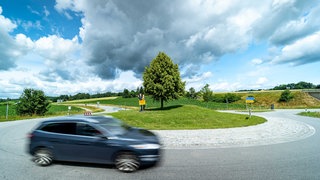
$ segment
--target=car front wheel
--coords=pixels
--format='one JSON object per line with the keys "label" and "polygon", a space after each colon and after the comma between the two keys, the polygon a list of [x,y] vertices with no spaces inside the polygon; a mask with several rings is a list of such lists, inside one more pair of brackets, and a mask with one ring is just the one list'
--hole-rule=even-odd
{"label": "car front wheel", "polygon": [[33,160],[37,165],[42,166],[47,166],[51,164],[52,164],[53,158],[51,151],[47,149],[42,148],[42,149],[35,150],[37,151],[35,152]]}
{"label": "car front wheel", "polygon": [[137,170],[139,168],[140,164],[138,159],[137,156],[132,153],[121,153],[119,154],[118,154],[115,160],[115,165],[118,170],[124,172],[133,172]]}

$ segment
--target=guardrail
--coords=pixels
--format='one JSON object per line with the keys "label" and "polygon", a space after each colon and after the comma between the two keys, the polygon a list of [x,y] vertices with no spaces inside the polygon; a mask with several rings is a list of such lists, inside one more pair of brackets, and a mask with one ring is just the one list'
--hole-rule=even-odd
{"label": "guardrail", "polygon": [[302,91],[307,93],[313,97],[320,100],[320,89],[309,89],[307,90],[302,90]]}
{"label": "guardrail", "polygon": [[305,92],[316,92],[320,93],[320,89],[305,89],[301,91]]}

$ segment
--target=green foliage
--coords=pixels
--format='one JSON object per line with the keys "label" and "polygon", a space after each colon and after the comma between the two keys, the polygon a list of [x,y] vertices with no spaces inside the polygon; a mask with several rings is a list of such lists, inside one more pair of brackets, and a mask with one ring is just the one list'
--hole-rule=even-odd
{"label": "green foliage", "polygon": [[208,84],[206,84],[201,90],[202,96],[204,101],[207,102],[225,103],[230,103],[235,102],[241,99],[241,96],[233,93],[221,94],[213,94],[213,91],[211,91]]}
{"label": "green foliage", "polygon": [[279,97],[279,102],[288,102],[292,99],[294,98],[294,97],[289,90],[286,90],[282,92],[280,98]]}
{"label": "green foliage", "polygon": [[86,93],[79,93],[71,97],[73,99],[89,99],[90,98],[90,94]]}
{"label": "green foliage", "polygon": [[136,93],[136,95],[140,94],[144,94],[145,93],[143,87],[138,87]]}
{"label": "green foliage", "polygon": [[302,81],[297,83],[284,84],[274,87],[273,90],[285,90],[289,88],[290,89],[314,89],[318,88],[319,85],[317,86],[311,83],[306,82]]}
{"label": "green foliage", "polygon": [[241,99],[241,96],[237,94],[232,93],[228,93],[223,96],[224,100],[224,102],[229,103],[235,102]]}
{"label": "green foliage", "polygon": [[134,90],[129,91],[128,89],[124,89],[123,94],[122,92],[122,97],[125,98],[129,98],[136,97],[137,96],[137,92],[133,91]]}
{"label": "green foliage", "polygon": [[143,81],[144,79],[143,85],[147,94],[151,95],[154,100],[161,102],[161,108],[163,108],[163,103],[173,99],[177,99],[184,94],[185,83],[181,79],[179,70],[178,65],[173,63],[169,56],[162,52],[160,52],[155,59],[153,59],[149,67],[146,68],[143,74]]}
{"label": "green foliage", "polygon": [[199,92],[198,94],[195,89],[192,87],[191,87],[187,93],[186,91],[186,97],[192,99],[197,99],[198,97]]}
{"label": "green foliage", "polygon": [[50,104],[49,101],[45,95],[43,91],[39,90],[29,89],[25,89],[20,98],[18,103],[16,107],[16,111],[18,115],[30,115],[28,116],[37,115],[44,115],[48,110]]}
{"label": "green foliage", "polygon": [[212,101],[213,97],[213,93],[210,89],[208,84],[206,84],[201,90],[202,96],[204,101],[207,102]]}

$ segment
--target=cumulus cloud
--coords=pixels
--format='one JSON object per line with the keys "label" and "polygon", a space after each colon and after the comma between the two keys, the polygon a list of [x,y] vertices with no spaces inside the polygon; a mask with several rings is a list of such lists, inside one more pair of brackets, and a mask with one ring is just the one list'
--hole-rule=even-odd
{"label": "cumulus cloud", "polygon": [[319,2],[315,0],[307,1],[289,0],[283,1],[275,0],[269,3],[269,8],[266,8],[261,14],[261,20],[252,25],[256,31],[253,31],[255,39],[267,39],[270,45],[268,58],[264,58],[263,61],[270,61],[274,64],[282,64],[287,63],[291,65],[301,65],[318,61],[320,61],[319,54],[319,47],[317,42],[320,29],[320,23],[319,19],[320,11]]}
{"label": "cumulus cloud", "polygon": [[256,84],[261,85],[266,83],[267,81],[268,83],[268,79],[265,77],[260,77],[260,79],[259,77],[256,83]]}
{"label": "cumulus cloud", "polygon": [[[151,0],[132,3],[128,1],[77,1],[71,0],[65,1],[57,0],[55,8],[61,13],[71,11],[83,14],[80,36],[82,40],[87,62],[102,79],[111,79],[116,77],[119,71],[132,70],[139,77],[146,67],[159,51],[164,51],[183,69],[191,64],[195,67],[218,60],[224,55],[246,49],[254,40],[261,40],[268,39],[273,46],[285,45],[298,39],[303,35],[318,29],[318,9],[311,9],[316,0],[308,1],[291,0],[281,1],[276,0],[260,2],[254,1],[247,2],[239,1],[186,1],[182,4],[176,1],[161,1]],[[195,75],[195,71],[184,74],[191,77]],[[257,61],[253,63],[262,63]]]}
{"label": "cumulus cloud", "polygon": [[[39,29],[43,28],[40,21],[29,22],[25,20],[14,22],[2,15],[2,10],[0,6],[0,71],[11,69],[22,63],[21,57],[26,54],[34,54],[44,67],[36,72],[38,80],[53,84],[75,82],[97,82],[106,81],[115,87],[122,88],[112,80],[122,78],[124,73],[134,79],[140,78],[145,68],[160,50],[169,55],[173,61],[179,65],[183,79],[192,84],[196,82],[204,82],[214,75],[209,71],[200,73],[201,67],[208,65],[214,61],[219,61],[223,56],[243,51],[257,43],[267,44],[269,51],[261,57],[255,56],[257,58],[251,60],[251,65],[258,65],[270,61],[271,65],[284,63],[299,65],[320,61],[319,52],[320,48],[319,43],[320,24],[319,19],[320,11],[319,2],[315,0],[302,1],[298,0],[269,0],[265,1],[217,0],[197,0],[175,1],[165,0],[161,1],[153,0],[143,0],[133,3],[129,0],[113,1],[115,0],[96,1],[56,0],[55,10],[71,20],[76,16],[81,17],[81,27],[79,27],[79,34],[72,39],[66,39],[58,35],[47,35],[31,40],[27,35],[11,33],[18,27]],[[230,83],[224,81],[211,86],[217,89],[232,87],[228,89],[242,88],[238,83]],[[260,84],[268,81],[264,78],[256,78],[267,75],[257,71],[251,81]],[[54,13],[50,7],[43,6],[41,14],[51,17]],[[122,84],[129,84],[121,81]]]}
{"label": "cumulus cloud", "polygon": [[253,65],[259,65],[263,63],[263,60],[262,59],[254,58],[256,59],[252,59],[251,62]]}
{"label": "cumulus cloud", "polygon": [[2,9],[0,5],[0,40],[1,38],[0,45],[0,71],[3,70],[7,70],[16,66],[15,62],[15,58],[19,56],[20,54],[19,50],[15,41],[9,34],[11,32],[17,27],[17,25],[9,19],[5,18],[2,14]]}
{"label": "cumulus cloud", "polygon": [[75,37],[71,40],[67,39],[64,39],[58,36],[54,35],[50,35],[50,36],[41,38],[36,41],[35,42],[35,51],[39,53],[42,56],[48,59],[53,60],[57,63],[68,60],[68,56],[73,54],[74,52],[78,50],[80,46],[78,43],[78,39],[79,38]]}
{"label": "cumulus cloud", "polygon": [[274,63],[279,63],[281,64],[285,63],[289,63],[293,65],[298,65],[315,62],[316,61],[320,61],[320,53],[319,55],[320,49],[320,43],[319,45],[320,37],[320,31],[318,31],[318,32],[298,40],[291,44],[284,46],[281,51],[279,55],[274,57],[271,62]]}
{"label": "cumulus cloud", "polygon": [[284,45],[292,43],[297,40],[307,35],[312,34],[318,31],[320,27],[320,19],[318,18],[320,15],[320,7],[316,5],[316,7],[310,9],[310,11],[306,11],[305,14],[300,14],[299,18],[294,19],[289,21],[282,26],[279,27],[270,38],[270,40],[273,44],[278,45]]}
{"label": "cumulus cloud", "polygon": [[[182,67],[191,64],[196,64],[199,66],[217,60],[225,54],[235,52],[241,49],[245,49],[251,41],[252,25],[260,16],[258,11],[255,6],[260,3],[243,3],[243,6],[239,6],[239,1],[187,1],[182,4],[177,1],[171,1],[167,0],[163,1],[150,0],[133,3],[126,1],[64,1],[58,0],[55,7],[61,14],[68,11],[83,12],[82,25],[80,29],[80,36],[82,40],[85,53],[88,64],[93,67],[100,77],[106,79],[111,79],[117,76],[119,70],[123,71],[132,70],[138,77],[159,51],[163,51],[169,55],[172,59]],[[221,15],[226,15],[223,19]],[[246,5],[246,9],[242,8]]]}

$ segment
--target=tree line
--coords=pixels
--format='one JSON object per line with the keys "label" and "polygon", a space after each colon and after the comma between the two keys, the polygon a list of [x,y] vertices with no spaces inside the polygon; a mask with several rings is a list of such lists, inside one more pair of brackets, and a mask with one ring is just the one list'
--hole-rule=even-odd
{"label": "tree line", "polygon": [[284,84],[276,86],[270,90],[278,90],[295,89],[320,89],[320,83],[319,85],[315,85],[312,83],[301,81],[302,82],[294,83]]}

